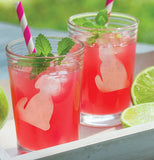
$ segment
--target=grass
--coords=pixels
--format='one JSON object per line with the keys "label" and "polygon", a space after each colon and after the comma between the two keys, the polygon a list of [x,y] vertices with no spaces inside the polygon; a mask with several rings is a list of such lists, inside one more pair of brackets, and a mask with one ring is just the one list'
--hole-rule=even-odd
{"label": "grass", "polygon": [[[101,0],[21,0],[24,8],[29,25],[29,26],[39,28],[46,28],[66,31],[67,29],[67,20],[71,15],[83,12],[94,11],[98,11],[103,8],[104,8],[105,4],[105,1]],[[153,7],[154,5],[154,1],[152,0],[119,0],[115,0],[114,5],[112,11],[115,12],[121,12],[132,15],[139,19],[138,42],[149,43],[154,44],[154,30],[153,28],[154,24],[153,17],[154,11]],[[15,0],[1,0],[0,3],[0,21],[12,23],[19,24],[15,10],[14,4],[11,2]]]}

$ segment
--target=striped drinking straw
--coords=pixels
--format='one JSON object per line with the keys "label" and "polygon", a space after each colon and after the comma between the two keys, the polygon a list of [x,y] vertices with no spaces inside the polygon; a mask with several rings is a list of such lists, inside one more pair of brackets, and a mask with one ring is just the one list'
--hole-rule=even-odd
{"label": "striped drinking straw", "polygon": [[24,11],[22,6],[21,1],[19,1],[15,2],[16,11],[18,16],[18,17],[21,27],[24,37],[26,44],[27,47],[30,54],[32,53],[36,53],[36,52],[33,41],[31,35],[27,21]]}
{"label": "striped drinking straw", "polygon": [[108,13],[109,17],[110,16],[113,4],[113,0],[107,0],[106,3],[105,8],[107,9]]}

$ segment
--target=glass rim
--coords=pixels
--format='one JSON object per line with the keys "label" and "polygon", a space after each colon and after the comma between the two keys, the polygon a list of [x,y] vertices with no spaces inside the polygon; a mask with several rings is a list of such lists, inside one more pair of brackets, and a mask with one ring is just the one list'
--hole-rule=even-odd
{"label": "glass rim", "polygon": [[[33,58],[38,59],[56,59],[62,57],[69,57],[70,55],[73,56],[79,55],[80,53],[84,51],[84,43],[77,39],[69,37],[70,38],[75,42],[78,42],[81,46],[81,48],[80,49],[76,51],[71,53],[72,54],[61,55],[61,56],[45,57],[33,57],[22,55],[20,55],[16,54],[9,50],[9,47],[21,42],[24,42],[26,46],[25,38],[24,40],[24,38],[21,38],[14,40],[10,42],[6,45],[5,50],[8,56],[11,56],[20,58],[31,59],[35,59]],[[56,36],[44,35],[49,39],[61,39],[69,36]],[[34,39],[38,36],[32,36],[33,40]],[[26,47],[27,51],[28,51],[27,47]],[[57,53],[52,53],[55,54]]]}
{"label": "glass rim", "polygon": [[139,22],[139,20],[133,16],[132,16],[128,14],[121,13],[115,12],[111,12],[110,17],[114,15],[125,18],[127,17],[132,19],[134,22],[133,24],[123,27],[111,28],[105,28],[107,29],[99,28],[91,28],[79,26],[75,24],[72,23],[72,21],[75,17],[80,16],[78,17],[89,17],[87,16],[84,15],[89,15],[90,18],[91,15],[91,17],[97,14],[99,12],[83,12],[85,13],[81,13],[73,15],[72,16],[68,18],[67,22],[69,25],[74,27],[75,28],[76,28],[89,31],[95,30],[102,31],[107,31],[122,30],[127,29],[137,26]]}

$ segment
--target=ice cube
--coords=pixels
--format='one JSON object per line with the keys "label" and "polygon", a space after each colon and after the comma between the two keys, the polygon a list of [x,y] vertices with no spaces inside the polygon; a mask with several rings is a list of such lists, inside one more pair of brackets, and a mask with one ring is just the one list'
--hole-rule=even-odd
{"label": "ice cube", "polygon": [[123,35],[120,33],[105,33],[102,35],[103,36],[97,39],[97,43],[105,48],[112,48],[112,49],[114,53],[115,54],[122,53],[124,49],[125,46],[128,45],[128,36],[124,35]]}
{"label": "ice cube", "polygon": [[113,91],[122,89],[126,87],[127,87],[128,83],[127,77],[127,73],[125,67],[122,62],[118,59],[116,57],[113,52],[112,48],[105,48],[101,46],[99,48],[99,56],[102,62],[100,66],[100,70],[101,76],[99,75],[98,74],[95,78],[95,82],[97,87],[100,91],[105,92]]}
{"label": "ice cube", "polygon": [[59,78],[61,83],[63,83],[67,82],[68,78],[67,74],[68,76],[68,74],[67,70],[62,70],[64,71],[60,71],[58,74]]}
{"label": "ice cube", "polygon": [[19,118],[28,123],[34,126],[46,131],[47,130],[50,128],[50,124],[49,124],[51,117],[53,113],[53,103],[50,95],[44,93],[40,91],[39,93],[34,95],[28,102],[28,99],[25,97],[21,98],[18,102],[16,107],[15,109],[17,113],[18,111]]}
{"label": "ice cube", "polygon": [[17,104],[16,109],[19,114],[21,119],[26,122],[41,129],[46,131],[47,130],[50,128],[50,123],[49,123],[53,113],[54,104],[53,103],[51,95],[52,96],[59,95],[61,91],[61,85],[60,80],[50,75],[44,75],[40,77],[39,77],[36,82],[35,84],[35,88],[37,88],[41,90],[36,94],[28,101],[27,97],[24,97],[19,100]]}
{"label": "ice cube", "polygon": [[68,72],[64,70],[62,71],[61,71],[57,74],[61,75],[65,75],[69,73]]}
{"label": "ice cube", "polygon": [[48,75],[44,75],[42,76],[37,80],[35,84],[35,88],[37,88],[41,90],[39,91],[44,91],[44,92],[49,94],[55,96],[59,94],[60,94],[61,90],[61,86],[60,79],[55,77],[55,76]]}
{"label": "ice cube", "polygon": [[77,61],[75,57],[74,59],[75,56],[70,57],[72,56],[70,56],[65,58],[64,58],[63,62],[59,67],[59,71],[64,70],[68,72],[68,73],[71,72],[75,71],[79,68],[80,62],[78,59]]}

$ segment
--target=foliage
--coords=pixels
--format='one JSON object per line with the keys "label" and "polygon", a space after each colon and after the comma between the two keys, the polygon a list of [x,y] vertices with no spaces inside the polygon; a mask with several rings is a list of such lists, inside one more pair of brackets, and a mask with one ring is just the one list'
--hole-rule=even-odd
{"label": "foliage", "polygon": [[[67,20],[71,15],[84,12],[94,11],[98,11],[104,8],[105,4],[105,0],[21,0],[24,8],[29,25],[29,26],[39,28],[46,28],[60,30],[67,30]],[[115,12],[121,12],[132,15],[139,19],[138,43],[139,42],[150,43],[154,44],[154,28],[153,30],[154,23],[153,19],[154,11],[154,0],[119,0],[114,0],[114,5],[112,11]],[[2,0],[4,1],[0,1],[0,21],[14,23],[19,24],[16,14],[14,4],[12,3],[7,4],[9,0]]]}

